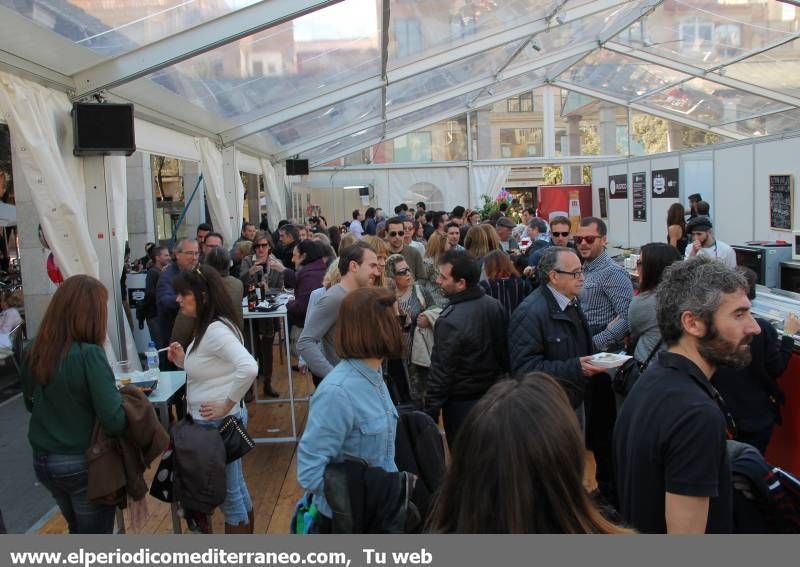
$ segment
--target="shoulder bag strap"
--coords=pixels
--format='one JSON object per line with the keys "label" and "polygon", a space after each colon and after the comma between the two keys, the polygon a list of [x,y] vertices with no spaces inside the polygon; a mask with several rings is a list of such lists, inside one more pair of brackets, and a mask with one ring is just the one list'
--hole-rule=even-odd
{"label": "shoulder bag strap", "polygon": [[642,364],[642,368],[646,368],[649,364],[659,349],[663,342],[663,338],[661,339],[659,339],[659,340],[650,353],[647,358]]}

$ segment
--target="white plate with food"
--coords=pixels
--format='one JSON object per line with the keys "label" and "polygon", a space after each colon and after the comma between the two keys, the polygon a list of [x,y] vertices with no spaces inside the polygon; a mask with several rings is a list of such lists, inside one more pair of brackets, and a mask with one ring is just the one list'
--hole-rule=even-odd
{"label": "white plate with food", "polygon": [[590,361],[592,365],[604,368],[615,368],[620,366],[632,357],[628,355],[613,353],[602,352],[593,355]]}

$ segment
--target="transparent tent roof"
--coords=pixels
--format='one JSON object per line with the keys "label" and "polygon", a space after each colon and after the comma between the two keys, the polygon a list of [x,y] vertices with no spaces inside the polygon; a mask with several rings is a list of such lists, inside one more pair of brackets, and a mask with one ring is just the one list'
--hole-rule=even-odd
{"label": "transparent tent roof", "polygon": [[317,164],[400,137],[428,124],[447,120],[547,84],[602,101],[736,139],[800,130],[800,8],[791,0],[99,0],[0,0],[0,66],[66,90],[75,101],[99,93],[110,99],[132,101],[141,117],[277,160],[300,154]]}

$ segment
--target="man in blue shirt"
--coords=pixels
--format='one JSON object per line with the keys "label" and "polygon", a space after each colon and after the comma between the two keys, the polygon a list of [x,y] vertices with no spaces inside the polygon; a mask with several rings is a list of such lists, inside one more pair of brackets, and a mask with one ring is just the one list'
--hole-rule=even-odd
{"label": "man in blue shirt", "polygon": [[[583,263],[585,281],[581,296],[581,302],[589,327],[595,352],[622,350],[625,336],[629,333],[628,313],[633,294],[632,283],[626,271],[609,257],[606,251],[607,239],[607,227],[601,219],[594,217],[583,218],[573,240]],[[610,385],[610,375],[598,374],[590,383],[587,398],[587,447],[593,450],[597,466],[596,476],[601,493],[607,498],[614,500],[613,470],[611,459],[612,435],[616,414],[616,400]]]}

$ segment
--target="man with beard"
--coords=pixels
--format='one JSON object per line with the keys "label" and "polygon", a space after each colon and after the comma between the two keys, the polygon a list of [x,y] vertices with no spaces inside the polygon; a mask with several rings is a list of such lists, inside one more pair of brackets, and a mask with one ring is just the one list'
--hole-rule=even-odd
{"label": "man with beard", "polygon": [[692,244],[686,248],[685,255],[687,259],[692,257],[701,256],[706,256],[722,262],[732,268],[737,267],[736,255],[733,249],[726,243],[716,239],[713,233],[711,219],[707,216],[701,215],[693,218],[686,224],[686,232],[692,239]]}
{"label": "man with beard", "polygon": [[614,457],[620,508],[624,521],[643,533],[730,533],[733,529],[731,472],[725,440],[733,435],[735,426],[710,379],[719,366],[744,367],[751,361],[750,342],[761,330],[750,312],[747,282],[742,274],[714,260],[702,257],[674,264],[667,268],[657,292],[657,318],[662,337],[667,347],[648,367],[622,405],[614,434]]}

